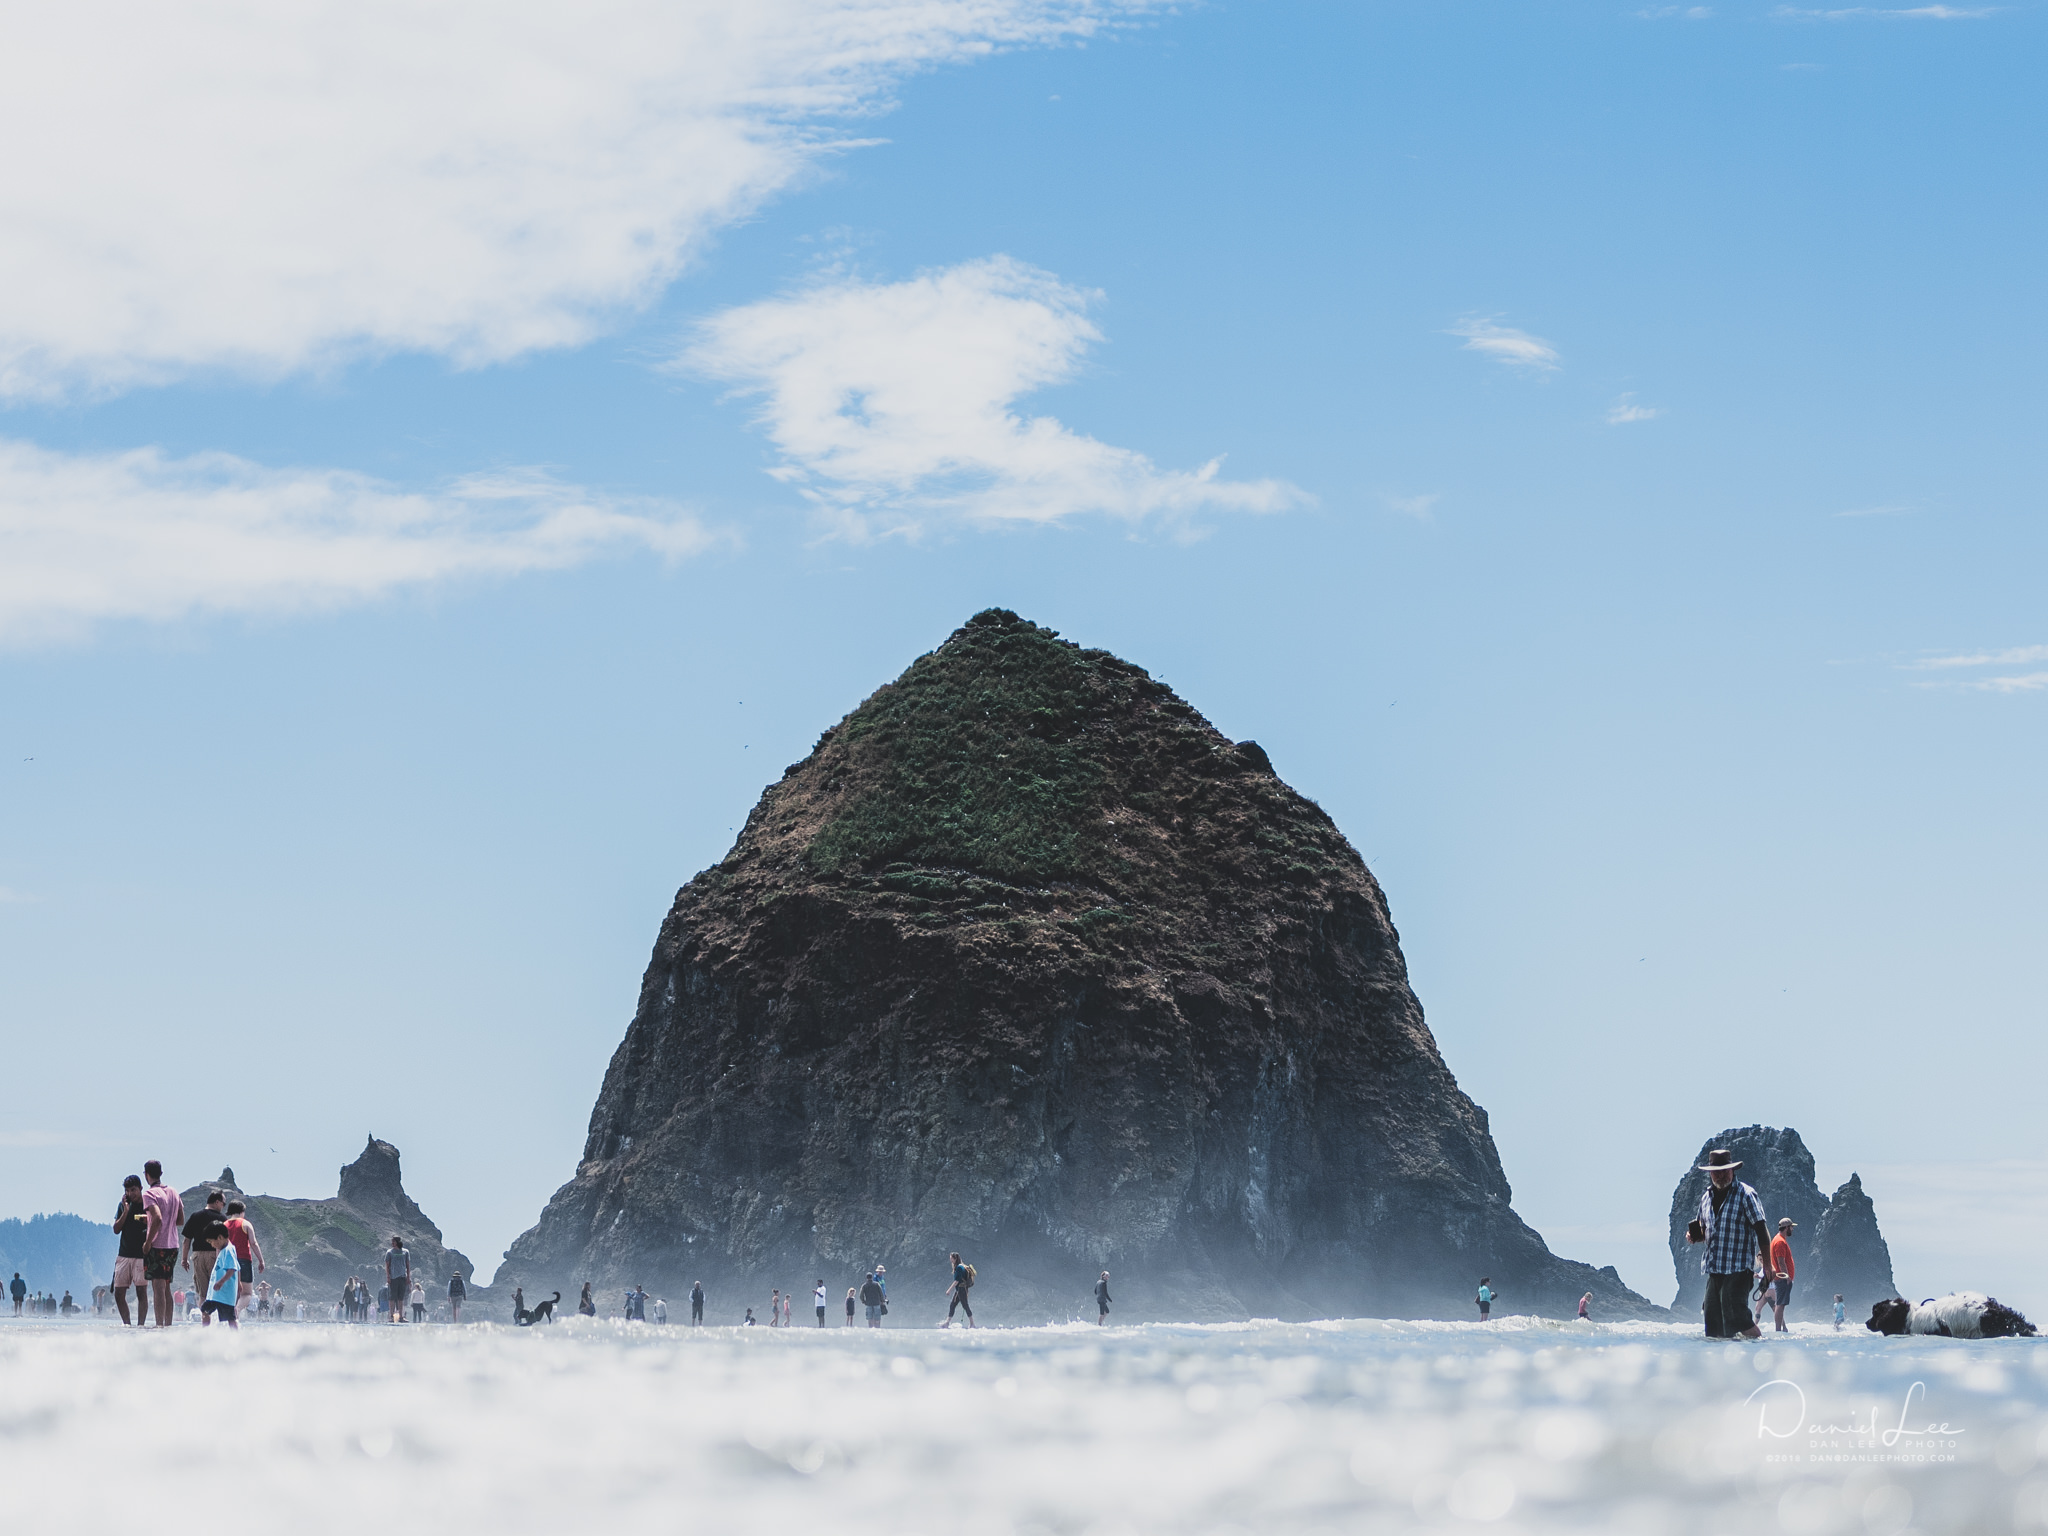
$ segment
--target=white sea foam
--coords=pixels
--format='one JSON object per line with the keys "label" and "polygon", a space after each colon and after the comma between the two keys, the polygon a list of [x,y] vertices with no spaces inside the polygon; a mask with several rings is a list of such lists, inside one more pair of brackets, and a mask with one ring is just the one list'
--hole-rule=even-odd
{"label": "white sea foam", "polygon": [[1497,1530],[1628,1533],[1782,1530],[1798,1536],[2027,1528],[2048,1523],[2048,1351],[2024,1340],[1891,1339],[1808,1326],[1763,1345],[1712,1344],[1674,1326],[1564,1324],[1506,1317],[1488,1325],[1365,1321],[1117,1328],[701,1330],[573,1319],[551,1328],[296,1325],[130,1332],[105,1322],[0,1326],[0,1483],[16,1529],[62,1532],[127,1530],[163,1511],[208,1522],[207,1493],[225,1495],[235,1523],[285,1531],[604,1532],[962,1533]]}

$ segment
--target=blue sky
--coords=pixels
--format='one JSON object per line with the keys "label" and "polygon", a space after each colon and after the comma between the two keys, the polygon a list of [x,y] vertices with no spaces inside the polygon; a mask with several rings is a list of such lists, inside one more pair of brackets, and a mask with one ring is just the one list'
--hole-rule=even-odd
{"label": "blue sky", "polygon": [[16,15],[9,48],[39,85],[0,104],[0,129],[46,149],[0,171],[0,1020],[0,1214],[97,1207],[150,1154],[185,1182],[232,1162],[248,1187],[318,1195],[371,1131],[404,1149],[409,1188],[485,1269],[573,1169],[590,1105],[674,889],[721,854],[755,796],[827,726],[978,608],[998,603],[1147,666],[1331,811],[1385,884],[1428,1018],[1459,1081],[1489,1110],[1521,1212],[1559,1247],[1666,1299],[1669,1188],[1702,1138],[1731,1122],[1797,1125],[1833,1182],[1861,1168],[1908,1288],[2037,1293],[2044,948],[2043,296],[2043,16],[2037,7],[1638,8],[1570,4],[954,5],[617,2],[567,13],[358,6],[254,32],[203,5],[173,32]]}

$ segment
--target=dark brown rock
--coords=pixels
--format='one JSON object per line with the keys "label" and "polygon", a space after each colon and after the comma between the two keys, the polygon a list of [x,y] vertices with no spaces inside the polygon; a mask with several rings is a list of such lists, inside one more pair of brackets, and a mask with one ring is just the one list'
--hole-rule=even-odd
{"label": "dark brown rock", "polygon": [[1233,744],[1144,670],[995,610],[978,616],[840,723],[764,794],[728,857],[680,891],[659,935],[632,1023],[607,1072],[578,1172],[513,1248],[493,1290],[522,1282],[530,1294],[642,1283],[673,1301],[702,1279],[716,1320],[822,1276],[837,1297],[878,1259],[891,1269],[892,1321],[928,1322],[943,1310],[946,1252],[959,1248],[980,1268],[976,1308],[992,1321],[1039,1322],[1081,1311],[1100,1268],[1113,1270],[1118,1318],[1473,1314],[1472,1291],[1490,1275],[1504,1310],[1568,1315],[1588,1289],[1602,1317],[1662,1315],[1608,1271],[1557,1259],[1518,1217],[1483,1112],[1459,1090],[1424,1022],[1379,885],[1325,813],[1284,784],[1257,743]]}

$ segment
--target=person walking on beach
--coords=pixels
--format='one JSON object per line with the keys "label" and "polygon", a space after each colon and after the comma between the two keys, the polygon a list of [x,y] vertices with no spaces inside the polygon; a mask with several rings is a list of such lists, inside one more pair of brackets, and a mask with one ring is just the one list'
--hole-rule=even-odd
{"label": "person walking on beach", "polygon": [[466,1286],[462,1275],[459,1269],[452,1273],[448,1289],[448,1296],[451,1309],[451,1322],[459,1324],[461,1307],[466,1297]]}
{"label": "person walking on beach", "polygon": [[645,1322],[647,1297],[644,1286],[636,1282],[636,1286],[628,1299],[628,1320]]}
{"label": "person walking on beach", "polygon": [[514,1304],[515,1320],[525,1312],[523,1286],[515,1286],[515,1291],[513,1297]]}
{"label": "person walking on beach", "polygon": [[693,1282],[691,1297],[691,1326],[702,1326],[704,1307],[704,1293],[701,1281]]}
{"label": "person walking on beach", "polygon": [[236,1251],[240,1269],[240,1287],[242,1292],[247,1292],[254,1282],[254,1274],[265,1269],[260,1243],[256,1239],[253,1225],[246,1216],[246,1203],[238,1199],[227,1203],[225,1225],[229,1239]]}
{"label": "person walking on beach", "polygon": [[1479,1320],[1483,1323],[1490,1319],[1490,1308],[1497,1295],[1490,1286],[1490,1277],[1483,1277],[1475,1297],[1479,1311]]}
{"label": "person walking on beach", "polygon": [[1837,1293],[1834,1298],[1833,1309],[1834,1330],[1839,1332],[1843,1328],[1845,1320],[1845,1308],[1844,1297],[1842,1293]]}
{"label": "person walking on beach", "polygon": [[859,1298],[866,1310],[866,1318],[869,1328],[880,1328],[885,1303],[883,1291],[874,1273],[869,1273],[859,1291]]}
{"label": "person walking on beach", "polygon": [[144,1263],[145,1276],[150,1283],[159,1327],[172,1326],[172,1285],[175,1280],[181,1229],[185,1219],[181,1199],[176,1190],[163,1183],[160,1162],[151,1159],[144,1164],[143,1171],[147,1186],[142,1196],[148,1216],[148,1248]]}
{"label": "person walking on beach", "polygon": [[949,1255],[952,1263],[952,1279],[947,1291],[949,1302],[947,1318],[941,1327],[950,1327],[955,1307],[965,1311],[968,1327],[976,1326],[967,1295],[975,1280],[973,1266],[964,1263],[959,1253],[955,1252]]}
{"label": "person walking on beach", "polygon": [[577,1304],[578,1315],[595,1317],[596,1313],[592,1291],[592,1282],[586,1280],[582,1285]]}
{"label": "person walking on beach", "polygon": [[655,1316],[654,1321],[657,1326],[665,1325],[668,1320],[665,1299],[657,1297],[654,1301]]}
{"label": "person walking on beach", "polygon": [[402,1323],[405,1319],[405,1308],[410,1299],[411,1285],[410,1255],[399,1236],[394,1235],[385,1258],[389,1291],[390,1318],[393,1323]]}
{"label": "person walking on beach", "polygon": [[814,1303],[818,1328],[822,1328],[825,1324],[825,1318],[827,1307],[827,1294],[824,1280],[820,1278],[817,1282],[814,1292]]}
{"label": "person walking on beach", "polygon": [[782,1301],[781,1323],[785,1328],[791,1326],[791,1318],[793,1298],[793,1292],[784,1294]]}
{"label": "person walking on beach", "polygon": [[886,1267],[879,1263],[875,1267],[872,1277],[880,1288],[885,1311],[887,1302],[887,1282]]}
{"label": "person walking on beach", "polygon": [[424,1288],[419,1279],[415,1276],[410,1293],[410,1307],[413,1323],[418,1324],[425,1322],[426,1306],[426,1296]]}
{"label": "person walking on beach", "polygon": [[236,1310],[241,1272],[240,1260],[231,1242],[224,1241],[213,1251],[213,1262],[201,1309],[203,1325],[210,1325],[215,1315],[219,1315],[230,1329],[238,1329]]}
{"label": "person walking on beach", "polygon": [[131,1173],[124,1179],[122,1200],[112,1224],[119,1236],[112,1286],[115,1304],[124,1326],[132,1325],[126,1292],[132,1284],[136,1294],[137,1326],[148,1323],[149,1289],[145,1266],[148,1251],[149,1217],[142,1196],[142,1179]]}
{"label": "person walking on beach", "polygon": [[1105,1326],[1112,1299],[1109,1289],[1109,1272],[1104,1269],[1095,1285],[1094,1292],[1098,1307],[1098,1326]]}
{"label": "person walking on beach", "polygon": [[1591,1291],[1583,1294],[1578,1303],[1576,1316],[1580,1320],[1591,1321],[1588,1309],[1592,1295]]}
{"label": "person walking on beach", "polygon": [[770,1316],[768,1327],[780,1327],[781,1315],[781,1294],[778,1288],[771,1291]]}
{"label": "person walking on beach", "polygon": [[18,1317],[23,1314],[23,1307],[28,1289],[19,1271],[14,1273],[9,1289],[13,1302],[14,1315]]}
{"label": "person walking on beach", "polygon": [[856,1288],[850,1287],[845,1300],[845,1317],[847,1326],[852,1326],[855,1322],[857,1299]]}
{"label": "person walking on beach", "polygon": [[1701,1195],[1699,1214],[1688,1224],[1687,1242],[1706,1246],[1702,1262],[1708,1282],[1703,1312],[1707,1337],[1757,1339],[1761,1334],[1749,1312],[1748,1299],[1753,1273],[1752,1252],[1770,1272],[1770,1239],[1762,1202],[1755,1189],[1735,1177],[1741,1164],[1728,1149],[1712,1149],[1699,1170],[1709,1172],[1708,1188]]}

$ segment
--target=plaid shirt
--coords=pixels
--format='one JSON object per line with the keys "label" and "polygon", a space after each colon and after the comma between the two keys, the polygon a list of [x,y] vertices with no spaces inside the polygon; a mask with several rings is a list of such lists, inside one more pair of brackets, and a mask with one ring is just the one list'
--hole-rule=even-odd
{"label": "plaid shirt", "polygon": [[1715,1274],[1750,1274],[1754,1269],[1758,1251],[1754,1226],[1767,1220],[1761,1201],[1755,1189],[1737,1178],[1723,1200],[1718,1217],[1715,1210],[1711,1180],[1702,1194],[1699,1214],[1708,1234],[1702,1263],[1704,1272]]}

